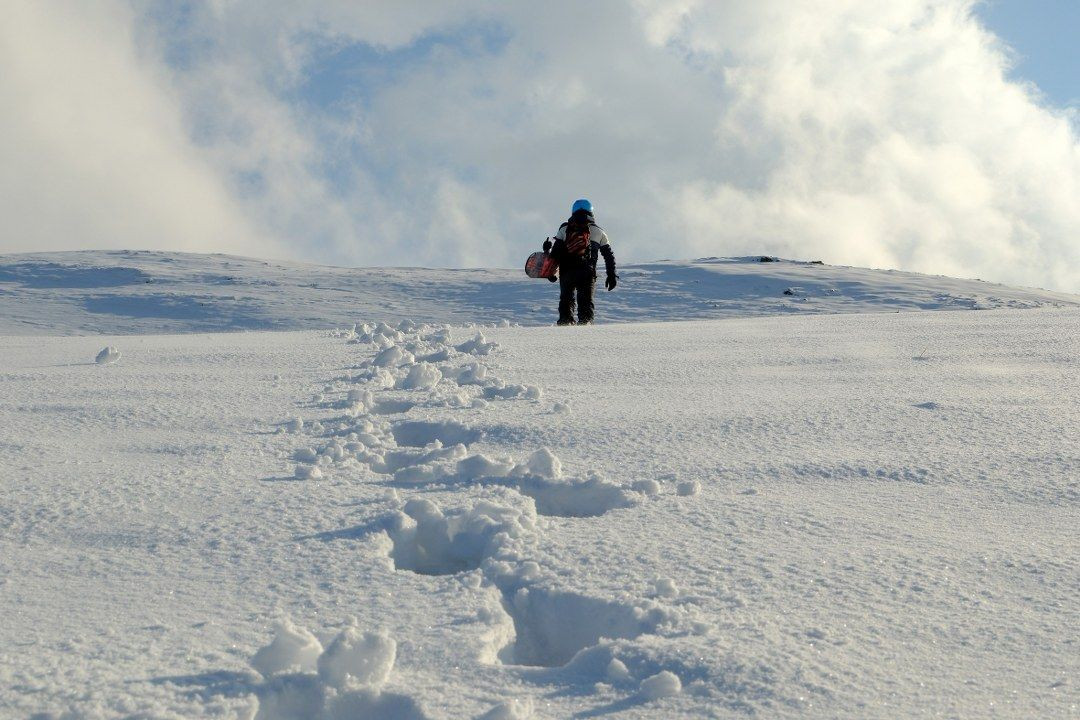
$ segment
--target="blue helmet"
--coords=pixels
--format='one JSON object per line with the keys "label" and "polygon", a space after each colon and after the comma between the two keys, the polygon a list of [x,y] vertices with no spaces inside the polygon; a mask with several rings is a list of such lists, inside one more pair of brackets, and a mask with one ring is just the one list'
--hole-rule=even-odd
{"label": "blue helmet", "polygon": [[578,212],[579,210],[583,210],[591,214],[593,211],[593,204],[587,199],[582,198],[574,202],[572,208],[572,214]]}

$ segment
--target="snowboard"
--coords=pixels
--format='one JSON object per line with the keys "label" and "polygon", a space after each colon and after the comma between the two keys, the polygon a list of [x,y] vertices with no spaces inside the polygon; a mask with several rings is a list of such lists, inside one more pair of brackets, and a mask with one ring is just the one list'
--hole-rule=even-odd
{"label": "snowboard", "polygon": [[525,271],[528,277],[533,278],[548,278],[555,277],[557,270],[557,264],[547,252],[535,252],[527,258],[525,266]]}

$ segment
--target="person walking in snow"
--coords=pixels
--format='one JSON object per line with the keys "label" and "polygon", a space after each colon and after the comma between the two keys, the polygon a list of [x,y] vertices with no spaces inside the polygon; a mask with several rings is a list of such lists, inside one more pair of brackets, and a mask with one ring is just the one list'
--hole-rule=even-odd
{"label": "person walking in snow", "polygon": [[[558,265],[558,278],[548,278],[553,282],[557,279],[560,283],[559,317],[557,325],[591,324],[594,318],[594,303],[593,296],[597,275],[596,271],[599,257],[604,257],[606,273],[605,286],[609,292],[617,286],[615,258],[607,236],[603,229],[596,225],[591,202],[586,199],[580,199],[573,203],[571,217],[561,225],[554,239],[548,238],[544,243],[544,249]],[[574,317],[575,305],[577,310],[576,322]]]}

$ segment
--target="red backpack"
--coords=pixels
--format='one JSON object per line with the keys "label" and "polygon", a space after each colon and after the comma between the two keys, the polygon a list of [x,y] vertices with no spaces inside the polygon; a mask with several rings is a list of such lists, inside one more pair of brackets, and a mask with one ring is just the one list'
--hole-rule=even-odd
{"label": "red backpack", "polygon": [[565,245],[567,253],[574,256],[584,257],[590,245],[591,239],[591,233],[590,222],[587,215],[575,213],[567,222],[565,234]]}

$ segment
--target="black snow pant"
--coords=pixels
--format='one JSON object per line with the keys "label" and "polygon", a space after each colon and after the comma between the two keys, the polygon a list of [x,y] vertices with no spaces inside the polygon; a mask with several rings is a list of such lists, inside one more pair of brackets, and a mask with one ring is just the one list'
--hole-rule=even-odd
{"label": "black snow pant", "polygon": [[596,281],[596,269],[586,261],[564,262],[560,264],[559,274],[560,286],[559,317],[558,324],[563,325],[575,324],[574,313],[576,305],[577,311],[577,324],[587,324],[592,322],[594,317],[594,302],[593,298]]}

